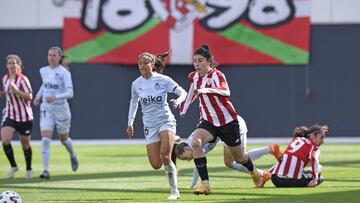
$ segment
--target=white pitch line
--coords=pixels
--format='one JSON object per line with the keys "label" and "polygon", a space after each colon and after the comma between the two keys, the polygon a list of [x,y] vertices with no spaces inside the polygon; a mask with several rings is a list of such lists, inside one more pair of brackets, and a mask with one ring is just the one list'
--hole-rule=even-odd
{"label": "white pitch line", "polygon": [[[73,139],[75,145],[145,145],[145,139],[131,139],[133,140],[127,139]],[[247,144],[268,144],[272,143],[285,144],[289,143],[291,140],[291,138],[277,137],[273,137],[271,138],[248,138],[247,140]],[[360,137],[330,137],[325,139],[325,145],[326,143],[333,144],[356,144],[360,143]],[[30,145],[40,145],[42,141],[38,140],[32,140]],[[56,145],[60,145],[62,143],[58,140],[54,140],[53,139],[52,144]],[[11,142],[15,145],[20,145],[19,141],[15,140]],[[184,140],[187,138],[181,138]]]}

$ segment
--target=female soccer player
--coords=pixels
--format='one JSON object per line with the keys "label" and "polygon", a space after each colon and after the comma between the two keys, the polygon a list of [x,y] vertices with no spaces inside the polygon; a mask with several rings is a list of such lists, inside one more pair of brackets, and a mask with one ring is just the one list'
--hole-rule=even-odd
{"label": "female soccer player", "polygon": [[164,165],[171,189],[171,193],[168,199],[173,200],[178,199],[180,196],[177,184],[177,172],[176,167],[171,160],[171,154],[174,142],[176,131],[176,121],[169,107],[167,100],[167,93],[174,93],[179,96],[177,99],[169,101],[173,107],[179,107],[181,103],[186,98],[186,91],[168,76],[161,74],[165,66],[165,59],[169,52],[157,56],[146,52],[139,55],[138,65],[141,76],[132,82],[131,91],[131,96],[128,119],[127,133],[130,139],[134,136],[133,124],[137,110],[139,101],[141,103],[143,118],[144,132],[146,143],[148,158],[151,165],[154,169],[158,169],[163,165]]}
{"label": "female soccer player", "polygon": [[4,151],[11,166],[10,172],[8,174],[8,178],[12,178],[17,170],[18,172],[18,167],[15,161],[14,155],[11,143],[12,138],[16,131],[18,131],[20,135],[20,140],[24,153],[26,165],[26,172],[25,177],[29,179],[32,178],[32,169],[31,165],[32,157],[32,150],[30,144],[31,134],[33,123],[33,114],[31,106],[32,90],[29,80],[22,72],[21,68],[22,64],[22,60],[18,55],[10,54],[5,59],[8,72],[2,77],[3,87],[3,91],[0,91],[0,96],[6,96],[6,103],[3,112],[1,127],[1,138]]}
{"label": "female soccer player", "polygon": [[193,63],[195,71],[189,74],[190,88],[185,101],[181,108],[180,115],[185,115],[190,104],[197,98],[199,98],[200,114],[201,120],[197,127],[193,133],[192,145],[194,162],[202,181],[201,185],[193,192],[196,194],[203,194],[207,195],[211,193],[208,174],[206,157],[202,149],[205,144],[214,141],[218,136],[227,145],[230,152],[233,157],[235,162],[240,163],[246,167],[250,172],[256,187],[263,187],[263,180],[258,171],[254,166],[251,160],[240,147],[241,142],[240,138],[239,125],[237,118],[237,113],[229,99],[230,95],[230,91],[226,80],[224,74],[215,68],[216,65],[212,55],[207,45],[203,45],[194,52]]}
{"label": "female soccer player", "polygon": [[[316,124],[309,128],[303,126],[295,128],[294,133],[293,132],[294,137],[288,146],[283,155],[283,159],[273,166],[270,170],[272,174],[271,179],[273,183],[276,187],[313,187],[319,185],[324,179],[320,176],[321,170],[321,166],[319,162],[320,151],[319,146],[324,143],[324,139],[328,130],[328,126]],[[304,171],[304,169],[310,162],[311,171]]]}
{"label": "female soccer player", "polygon": [[[251,160],[254,161],[260,158],[266,154],[272,154],[275,158],[279,160],[283,154],[280,151],[279,145],[275,144],[270,144],[269,146],[260,148],[254,149],[248,152],[247,153]],[[178,158],[182,160],[187,160],[189,161],[193,159],[193,151],[191,142],[192,142],[193,135],[190,135],[186,140],[186,141],[179,144],[177,146],[175,149],[175,152]],[[247,173],[250,173],[246,167],[239,163],[235,162],[230,152],[228,147],[224,144],[224,162],[227,167],[236,170]],[[237,119],[239,123],[239,127],[241,143],[240,147],[242,148],[242,151],[246,151],[247,139],[247,132],[248,132],[246,124],[243,118],[238,115]],[[216,142],[206,143],[203,147],[203,151],[205,155],[214,148],[220,139],[219,137],[214,141]],[[199,176],[195,166],[190,188],[194,188],[197,182]],[[271,176],[269,172],[260,170],[258,169],[259,173],[263,178],[263,184],[270,179]]]}
{"label": "female soccer player", "polygon": [[40,106],[40,126],[42,141],[42,151],[43,171],[39,178],[44,179],[49,179],[50,177],[49,171],[50,149],[50,145],[55,125],[59,135],[59,139],[66,148],[70,155],[71,165],[73,171],[77,171],[79,164],[74,149],[72,140],[69,136],[71,121],[71,113],[67,99],[73,98],[73,85],[70,72],[68,69],[68,63],[66,58],[63,54],[63,51],[58,47],[51,47],[48,52],[48,61],[49,65],[41,68],[40,73],[42,80],[42,84],[34,100],[34,105],[36,106],[40,104],[40,100],[42,97],[42,102]]}

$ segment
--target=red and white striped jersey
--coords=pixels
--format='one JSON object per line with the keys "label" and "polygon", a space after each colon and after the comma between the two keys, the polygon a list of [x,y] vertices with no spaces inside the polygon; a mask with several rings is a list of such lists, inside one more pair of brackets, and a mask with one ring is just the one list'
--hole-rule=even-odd
{"label": "red and white striped jersey", "polygon": [[320,151],[318,146],[313,145],[309,139],[302,137],[295,137],[290,143],[284,153],[282,161],[278,163],[270,169],[271,173],[279,176],[280,177],[286,177],[294,179],[300,179],[303,174],[304,167],[308,165],[309,161],[311,164],[312,174],[313,180],[317,180],[320,170],[319,165],[320,167],[319,161]]}
{"label": "red and white striped jersey", "polygon": [[[225,77],[223,73],[218,70],[214,68],[209,73],[202,77],[201,75],[194,71],[189,74],[188,78],[190,82],[190,87],[186,98],[181,107],[180,112],[181,115],[184,115],[188,109],[191,103],[198,97],[199,99],[200,117],[205,120],[211,123],[215,126],[223,126],[228,123],[232,121],[237,119],[237,113],[231,102],[229,101],[230,93],[229,87]],[[194,94],[196,90],[199,94]]]}
{"label": "red and white striped jersey", "polygon": [[3,85],[3,89],[6,94],[6,103],[4,108],[3,109],[2,118],[4,121],[7,117],[18,122],[24,122],[33,120],[33,114],[31,106],[31,100],[27,101],[20,97],[16,95],[10,90],[10,86],[11,82],[15,82],[14,83],[18,88],[20,90],[26,93],[32,93],[32,89],[30,83],[28,79],[24,74],[20,73],[18,73],[13,81],[10,79],[9,74],[5,74],[2,79]]}

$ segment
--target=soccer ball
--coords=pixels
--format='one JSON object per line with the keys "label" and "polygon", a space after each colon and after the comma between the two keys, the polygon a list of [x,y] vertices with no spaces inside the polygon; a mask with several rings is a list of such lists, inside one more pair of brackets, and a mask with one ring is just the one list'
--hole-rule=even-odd
{"label": "soccer ball", "polygon": [[0,194],[0,203],[22,203],[22,201],[18,193],[17,193],[13,191],[5,191]]}

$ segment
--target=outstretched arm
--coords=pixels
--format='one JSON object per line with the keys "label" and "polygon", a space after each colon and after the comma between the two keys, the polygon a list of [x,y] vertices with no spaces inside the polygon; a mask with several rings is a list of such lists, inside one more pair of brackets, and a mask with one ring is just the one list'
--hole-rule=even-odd
{"label": "outstretched arm", "polygon": [[132,138],[134,134],[133,125],[138,107],[139,97],[135,89],[134,84],[132,84],[131,91],[131,98],[129,107],[128,118],[128,124],[127,133],[130,139],[131,138]]}

